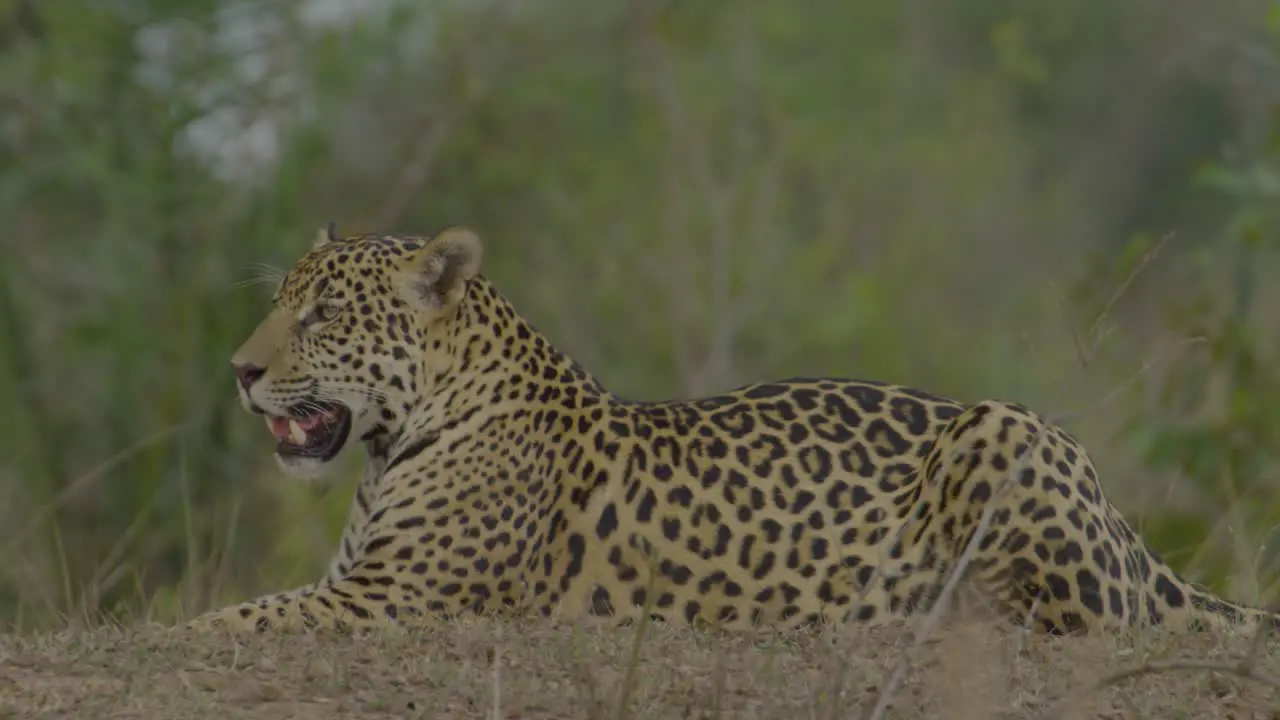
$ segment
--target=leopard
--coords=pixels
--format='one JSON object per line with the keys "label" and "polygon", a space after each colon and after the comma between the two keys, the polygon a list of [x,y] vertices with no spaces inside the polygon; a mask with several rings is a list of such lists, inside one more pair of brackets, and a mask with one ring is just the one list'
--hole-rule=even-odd
{"label": "leopard", "polygon": [[942,609],[945,583],[954,575],[1010,621],[1051,634],[1111,632],[1152,625],[1203,628],[1280,626],[1280,616],[1270,610],[1229,601],[1178,574],[1146,543],[1105,496],[1087,450],[1058,424],[1018,403],[990,399],[971,403],[884,381],[813,377],[757,382],[717,394],[677,400],[636,400],[617,395],[534,327],[481,271],[484,245],[474,230],[454,225],[434,234],[341,234],[331,222],[278,281],[269,311],[231,358],[239,403],[266,421],[280,471],[303,482],[327,478],[342,450],[362,444],[365,463],[336,549],[323,576],[311,583],[208,611],[185,624],[191,629],[354,631],[427,626],[460,617],[612,618],[613,622],[667,621],[728,630],[906,622]]}

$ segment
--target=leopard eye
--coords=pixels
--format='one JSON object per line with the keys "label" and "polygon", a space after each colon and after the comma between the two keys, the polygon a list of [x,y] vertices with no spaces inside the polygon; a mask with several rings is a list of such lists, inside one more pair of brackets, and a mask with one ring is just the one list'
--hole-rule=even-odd
{"label": "leopard eye", "polygon": [[311,328],[331,322],[336,319],[344,306],[334,301],[320,301],[315,303],[302,319],[302,324],[307,327]]}

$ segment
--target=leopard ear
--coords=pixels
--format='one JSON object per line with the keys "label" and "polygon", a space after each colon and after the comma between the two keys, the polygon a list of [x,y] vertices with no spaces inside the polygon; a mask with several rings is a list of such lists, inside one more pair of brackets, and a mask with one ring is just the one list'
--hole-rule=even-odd
{"label": "leopard ear", "polygon": [[325,227],[318,230],[317,235],[312,247],[313,250],[317,250],[328,244],[340,242],[342,239],[338,232],[334,221],[330,221]]}
{"label": "leopard ear", "polygon": [[401,290],[412,306],[436,315],[443,315],[453,310],[463,298],[469,281],[479,273],[483,251],[481,240],[473,231],[463,228],[450,228],[431,238],[409,260]]}

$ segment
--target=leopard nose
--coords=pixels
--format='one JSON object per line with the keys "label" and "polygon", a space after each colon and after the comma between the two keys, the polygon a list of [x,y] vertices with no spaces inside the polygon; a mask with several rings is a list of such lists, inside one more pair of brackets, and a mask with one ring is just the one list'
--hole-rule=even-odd
{"label": "leopard nose", "polygon": [[239,383],[244,390],[248,391],[253,384],[265,374],[266,369],[252,364],[234,364],[234,371]]}

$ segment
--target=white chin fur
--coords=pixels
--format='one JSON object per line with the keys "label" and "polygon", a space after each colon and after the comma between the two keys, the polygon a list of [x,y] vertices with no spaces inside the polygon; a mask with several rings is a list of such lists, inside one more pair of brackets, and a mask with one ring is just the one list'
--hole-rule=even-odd
{"label": "white chin fur", "polygon": [[332,461],[326,462],[313,458],[284,457],[275,452],[275,459],[278,465],[285,474],[298,479],[313,481],[323,479],[331,469]]}

